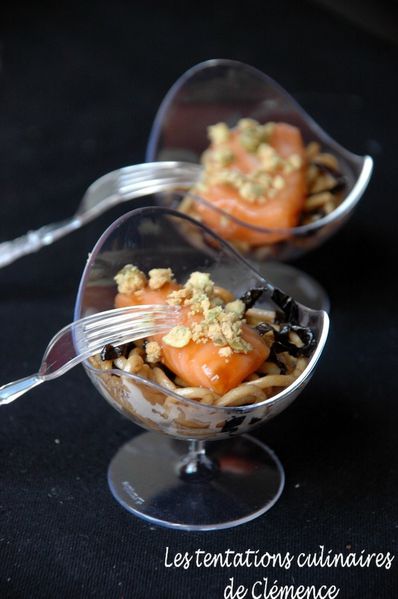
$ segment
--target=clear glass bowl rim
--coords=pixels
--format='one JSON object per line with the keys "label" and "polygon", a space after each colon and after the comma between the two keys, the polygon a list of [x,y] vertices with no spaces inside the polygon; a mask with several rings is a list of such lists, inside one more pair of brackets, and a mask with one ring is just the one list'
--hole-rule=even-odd
{"label": "clear glass bowl rim", "polygon": [[319,138],[323,140],[348,162],[363,163],[360,174],[351,190],[341,203],[330,213],[311,223],[287,228],[263,228],[248,224],[230,215],[223,210],[216,207],[199,196],[198,199],[208,206],[231,219],[241,226],[260,233],[271,233],[289,236],[303,236],[310,232],[318,230],[351,212],[362,196],[370,179],[373,169],[373,159],[368,155],[360,156],[352,153],[342,146],[320,127],[317,123],[285,89],[272,78],[255,67],[236,60],[219,58],[206,60],[195,65],[183,73],[174,83],[168,91],[163,99],[155,117],[147,147],[146,158],[147,162],[153,162],[155,143],[155,133],[160,127],[169,108],[176,91],[180,88],[183,83],[197,73],[207,68],[226,66],[242,68],[252,72],[256,76],[266,80],[283,95],[288,99],[297,112],[317,134]]}
{"label": "clear glass bowl rim", "polygon": [[[329,327],[329,318],[325,311],[310,310],[315,314],[322,315],[323,319],[323,326],[316,347],[306,368],[296,380],[285,389],[274,396],[257,403],[240,406],[217,406],[205,404],[183,397],[168,389],[141,376],[115,369],[103,370],[94,367],[85,359],[84,366],[101,377],[111,373],[121,377],[126,377],[136,382],[161,392],[165,395],[174,397],[182,403],[213,412],[242,414],[250,412],[267,405],[273,405],[292,393],[310,376],[322,352],[327,338]],[[108,238],[110,232],[118,227],[134,215],[143,215],[153,212],[157,212],[184,219],[213,237],[231,253],[259,278],[265,280],[265,278],[232,247],[209,228],[190,217],[176,210],[158,206],[153,206],[135,209],[123,215],[116,220],[105,230],[96,243],[86,264],[79,286],[74,313],[74,319],[80,318],[81,302],[82,295],[87,281],[89,271],[88,267],[96,258],[100,251],[104,241]]]}

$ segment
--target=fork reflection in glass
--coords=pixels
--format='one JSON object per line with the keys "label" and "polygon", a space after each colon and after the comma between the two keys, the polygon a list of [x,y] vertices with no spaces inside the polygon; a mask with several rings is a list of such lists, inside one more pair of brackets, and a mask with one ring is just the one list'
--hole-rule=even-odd
{"label": "fork reflection in glass", "polygon": [[35,374],[7,384],[0,387],[0,406],[10,403],[29,390],[42,383],[60,376],[89,357],[97,353],[105,346],[109,344],[120,345],[167,331],[178,322],[179,309],[175,306],[163,305],[139,305],[104,311],[75,321],[62,329],[52,338],[44,353],[39,371]]}

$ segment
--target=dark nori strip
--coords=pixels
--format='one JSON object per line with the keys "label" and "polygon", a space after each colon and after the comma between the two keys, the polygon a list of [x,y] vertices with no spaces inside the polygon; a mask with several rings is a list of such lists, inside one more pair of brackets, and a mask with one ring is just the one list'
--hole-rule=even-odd
{"label": "dark nori strip", "polygon": [[162,362],[162,369],[166,375],[170,380],[174,381],[177,375],[164,364]]}
{"label": "dark nori strip", "polygon": [[[302,356],[308,357],[311,353],[316,343],[313,330],[309,327],[304,327],[300,325],[289,323],[282,323],[279,331],[270,324],[263,322],[265,323],[260,323],[254,328],[262,335],[272,330],[274,334],[274,342],[271,347],[269,359],[278,365],[284,375],[286,371],[285,365],[278,359],[277,354],[286,351],[295,357]],[[299,337],[303,343],[303,347],[298,347],[289,341],[289,332],[295,332]]]}
{"label": "dark nori strip", "polygon": [[284,321],[295,324],[298,322],[299,310],[298,306],[294,299],[287,295],[281,291],[275,287],[271,298],[274,302],[282,311],[284,315]]}
{"label": "dark nori strip", "polygon": [[102,361],[110,360],[114,360],[118,358],[122,355],[122,353],[119,347],[116,347],[111,344],[106,344],[103,348],[100,353],[100,357]]}
{"label": "dark nori strip", "polygon": [[[277,319],[281,326],[279,331],[268,323],[260,323],[254,328],[262,335],[273,329],[275,340],[271,348],[271,352],[272,358],[281,370],[285,370],[285,366],[277,358],[277,354],[286,351],[295,357],[302,356],[309,356],[314,348],[316,342],[313,330],[309,327],[303,327],[298,323],[299,313],[299,307],[295,300],[275,287],[272,293],[271,298],[283,313],[283,318]],[[263,287],[249,290],[240,298],[245,304],[247,309],[251,308],[267,288]],[[289,341],[289,334],[291,331],[296,333],[303,343],[303,347],[298,347]]]}
{"label": "dark nori strip", "polygon": [[[284,293],[275,287],[272,292],[271,299],[282,311],[284,316],[283,321],[297,323],[299,312],[298,306],[294,299]],[[254,288],[249,290],[239,298],[244,303],[247,310],[253,307],[256,302],[265,291],[269,293],[269,289],[264,287],[262,288]]]}
{"label": "dark nori strip", "polygon": [[271,347],[269,356],[269,360],[277,365],[280,370],[280,374],[284,375],[287,371],[286,365],[278,358],[277,353],[274,348],[275,344],[275,342]]}
{"label": "dark nori strip", "polygon": [[239,429],[238,428],[243,422],[245,418],[245,416],[236,416],[238,417],[233,417],[227,420],[224,424],[221,430],[221,432],[235,432]]}
{"label": "dark nori strip", "polygon": [[108,344],[101,349],[100,357],[102,361],[109,360],[114,360],[122,356],[127,358],[131,350],[135,347],[134,343],[130,342],[132,343],[127,343],[120,346],[113,346],[112,344]]}
{"label": "dark nori strip", "polygon": [[[279,331],[274,331],[275,341],[272,347],[275,353],[279,353],[287,351],[294,357],[303,356],[308,357],[311,353],[316,343],[314,333],[310,327],[302,327],[302,326],[289,323],[284,323]],[[295,332],[299,337],[303,343],[303,347],[298,347],[289,341],[289,332]]]}
{"label": "dark nori strip", "polygon": [[247,310],[253,307],[256,302],[261,296],[265,290],[265,288],[255,288],[248,290],[244,295],[239,298],[245,305],[246,310]]}
{"label": "dark nori strip", "polygon": [[126,358],[128,358],[130,351],[136,347],[133,341],[120,346],[117,348],[121,350],[121,355]]}
{"label": "dark nori strip", "polygon": [[274,327],[271,324],[264,322],[257,324],[255,328],[260,335],[263,335],[268,332],[273,331],[274,331]]}

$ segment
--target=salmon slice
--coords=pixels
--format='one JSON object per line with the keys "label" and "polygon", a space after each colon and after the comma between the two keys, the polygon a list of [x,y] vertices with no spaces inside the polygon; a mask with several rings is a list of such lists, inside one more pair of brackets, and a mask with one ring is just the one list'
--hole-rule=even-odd
{"label": "salmon slice", "polygon": [[[207,388],[221,395],[237,386],[251,374],[256,371],[269,355],[269,349],[256,331],[244,323],[242,329],[242,338],[251,344],[252,350],[248,353],[233,353],[227,359],[219,355],[219,347],[210,340],[205,343],[197,343],[192,340],[185,346],[181,348],[172,347],[163,341],[163,334],[150,338],[158,342],[161,348],[161,362],[167,366],[171,371],[187,382],[190,386]],[[115,299],[115,308],[123,307],[131,305],[150,304],[164,304],[170,291],[181,289],[181,285],[170,283],[155,291],[147,287],[139,291],[128,294],[118,293]],[[181,307],[181,324],[188,326],[203,319],[197,314],[191,315],[189,307]]]}
{"label": "salmon slice", "polygon": [[[266,197],[263,203],[258,201],[250,202],[242,198],[238,190],[230,184],[216,184],[198,192],[206,201],[223,211],[223,215],[198,201],[195,205],[195,209],[203,222],[226,240],[247,242],[251,245],[255,246],[277,242],[286,238],[286,233],[274,232],[257,232],[228,219],[228,214],[249,225],[269,229],[285,229],[297,226],[307,193],[307,189],[305,169],[305,150],[300,131],[296,127],[283,123],[276,123],[273,128],[268,143],[283,159],[287,159],[293,155],[300,157],[301,167],[288,173],[282,171],[275,171],[284,181],[283,188],[277,190],[273,197]],[[234,153],[234,160],[228,165],[228,169],[237,170],[245,174],[249,174],[261,168],[261,162],[258,156],[245,150],[238,140],[238,135],[236,131],[232,131],[226,145]]]}

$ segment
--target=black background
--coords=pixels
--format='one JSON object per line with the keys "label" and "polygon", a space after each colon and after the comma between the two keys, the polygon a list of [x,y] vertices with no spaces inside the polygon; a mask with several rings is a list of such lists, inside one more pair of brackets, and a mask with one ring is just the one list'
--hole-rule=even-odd
{"label": "black background", "polygon": [[[214,57],[234,58],[252,64],[279,80],[339,143],[359,154],[371,153],[376,164],[372,182],[349,224],[323,247],[300,260],[298,265],[320,280],[329,292],[333,306],[330,340],[311,384],[290,409],[256,433],[276,451],[286,468],[287,484],[281,500],[268,514],[247,525],[216,533],[183,533],[150,526],[127,513],[113,500],[106,484],[106,467],[118,447],[140,430],[117,414],[94,389],[81,368],[36,389],[12,405],[1,408],[0,596],[14,598],[153,598],[188,599],[221,597],[230,575],[246,585],[265,574],[254,570],[216,571],[166,569],[163,564],[165,547],[182,552],[202,548],[211,551],[256,549],[273,552],[314,552],[321,544],[335,551],[395,552],[397,548],[397,341],[395,280],[397,275],[397,251],[396,116],[398,95],[394,86],[397,71],[398,47],[372,31],[372,17],[364,29],[311,2],[242,3],[238,9],[228,3],[183,5],[123,3],[116,0],[78,7],[20,4],[2,10],[0,93],[0,241],[16,237],[27,230],[71,215],[88,185],[104,172],[143,160],[148,133],[158,105],[174,80],[192,64]],[[126,208],[117,208],[65,239],[0,271],[1,383],[33,373],[50,336],[71,320],[77,286],[86,257],[102,230]],[[397,566],[388,571],[375,569],[268,571],[281,584],[338,584],[341,598],[392,599],[398,596]]]}

